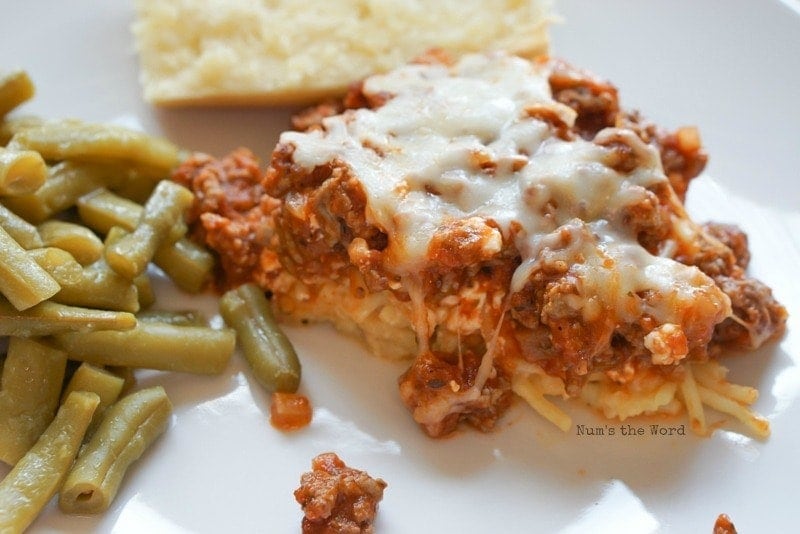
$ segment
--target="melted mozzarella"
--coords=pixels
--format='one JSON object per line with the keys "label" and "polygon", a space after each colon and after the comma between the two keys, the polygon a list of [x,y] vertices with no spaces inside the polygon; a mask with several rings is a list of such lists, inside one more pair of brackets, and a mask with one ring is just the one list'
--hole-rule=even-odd
{"label": "melted mozzarella", "polygon": [[[657,151],[644,143],[633,132],[608,128],[599,134],[594,141],[564,140],[556,135],[555,128],[533,116],[551,116],[570,126],[575,122],[575,111],[553,100],[545,67],[503,54],[469,55],[454,65],[410,65],[366,80],[363,87],[365,94],[389,95],[388,102],[375,110],[360,109],[324,119],[324,129],[305,133],[286,131],[280,142],[294,145],[294,162],[309,168],[336,161],[348,166],[367,192],[367,218],[390,236],[390,268],[401,275],[410,275],[423,269],[432,237],[448,220],[478,217],[494,221],[509,240],[512,223],[523,230],[513,235],[523,260],[513,279],[511,291],[519,291],[540,261],[544,248],[559,248],[557,230],[589,224],[589,231],[573,231],[573,241],[568,248],[582,253],[570,255],[570,263],[587,285],[587,298],[599,297],[605,306],[631,308],[627,295],[652,289],[676,297],[663,299],[665,310],[648,310],[664,321],[673,321],[665,301],[691,301],[693,286],[711,286],[713,283],[696,269],[665,258],[653,257],[625,229],[618,214],[626,207],[643,201],[647,188],[666,181]],[[610,149],[602,145],[604,139],[622,139],[636,154],[637,167],[623,174],[606,165]],[[529,109],[547,110],[547,114],[532,114]]]}

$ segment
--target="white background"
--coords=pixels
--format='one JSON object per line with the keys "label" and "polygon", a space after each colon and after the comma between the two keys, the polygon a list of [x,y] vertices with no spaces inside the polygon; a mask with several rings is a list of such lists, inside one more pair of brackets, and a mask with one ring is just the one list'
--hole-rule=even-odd
{"label": "white background", "polygon": [[[561,433],[520,405],[511,411],[489,436],[466,430],[439,441],[423,437],[399,401],[395,380],[404,367],[370,358],[358,344],[323,326],[289,330],[304,363],[303,391],[316,406],[312,426],[295,434],[282,434],[269,427],[267,397],[250,383],[238,357],[224,375],[212,378],[156,373],[144,377],[142,385],[163,384],[177,408],[168,432],[131,471],[113,507],[101,517],[67,517],[51,506],[32,528],[33,532],[299,532],[301,511],[291,494],[314,454],[335,450],[347,462],[389,482],[379,515],[377,532],[710,532],[718,513],[728,513],[742,532],[792,531],[797,522],[795,479],[799,477],[800,291],[795,274],[800,267],[800,103],[800,18],[789,1],[564,1],[557,3],[564,20],[553,30],[553,52],[616,82],[625,107],[635,107],[665,126],[698,125],[712,157],[705,176],[692,184],[689,206],[696,218],[736,222],[749,232],[754,259],[750,271],[769,284],[791,313],[788,335],[754,354],[729,360],[733,381],[758,386],[762,394],[756,408],[770,418],[774,434],[764,443],[730,432],[718,432],[711,438],[592,437]],[[37,98],[21,112],[98,121],[117,120],[165,135],[184,147],[220,155],[239,145],[250,146],[266,161],[280,131],[286,127],[292,110],[218,109],[155,110],[142,101],[131,32],[132,8],[126,1],[3,0],[0,22],[0,67],[26,67],[39,88]],[[158,305],[166,308],[199,307],[214,315],[217,306],[213,297],[187,298],[164,285]],[[590,412],[571,405],[576,422],[604,424]]]}

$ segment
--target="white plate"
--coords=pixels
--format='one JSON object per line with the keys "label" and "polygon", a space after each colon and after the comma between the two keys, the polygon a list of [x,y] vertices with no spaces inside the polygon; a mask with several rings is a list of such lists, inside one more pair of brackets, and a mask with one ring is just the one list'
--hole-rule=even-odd
{"label": "white plate", "polygon": [[[788,335],[755,354],[729,361],[734,381],[759,386],[762,396],[755,407],[772,421],[773,436],[763,443],[724,430],[705,440],[691,435],[666,437],[582,436],[558,431],[521,406],[513,409],[489,435],[466,430],[439,441],[424,438],[400,403],[395,382],[403,367],[372,358],[357,344],[322,326],[289,330],[305,364],[302,390],[315,404],[314,422],[304,431],[285,435],[269,427],[267,397],[249,382],[238,358],[220,378],[155,373],[144,382],[163,384],[177,408],[169,431],[130,472],[112,508],[100,517],[68,517],[51,505],[32,527],[33,532],[298,532],[302,512],[291,494],[315,454],[334,449],[347,462],[389,481],[377,524],[377,532],[710,532],[718,513],[728,513],[742,532],[791,531],[796,524],[795,481],[800,474],[796,448],[800,435],[800,285],[795,281],[800,261],[800,109],[797,93],[800,82],[800,11],[796,1],[652,2],[563,0],[558,7],[566,20],[554,30],[554,53],[610,79],[620,87],[623,105],[639,108],[664,126],[699,125],[712,159],[705,176],[692,185],[690,208],[697,218],[737,222],[749,232],[754,256],[751,272],[769,284],[791,313]],[[166,135],[183,146],[220,155],[238,145],[248,145],[266,159],[291,111],[241,109],[155,110],[141,101],[135,54],[129,30],[133,12],[129,2],[104,0],[3,2],[1,65],[27,67],[39,87],[39,95],[23,111],[53,118],[71,116],[92,120],[121,120]],[[214,299],[161,296],[162,307],[197,306],[214,311]],[[586,410],[570,408],[578,422],[605,423]]]}

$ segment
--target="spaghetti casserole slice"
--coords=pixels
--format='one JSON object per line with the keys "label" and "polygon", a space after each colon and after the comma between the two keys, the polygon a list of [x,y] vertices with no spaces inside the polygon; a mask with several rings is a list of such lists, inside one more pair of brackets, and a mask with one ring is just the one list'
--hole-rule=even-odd
{"label": "spaghetti casserole slice", "polygon": [[767,423],[747,409],[756,391],[729,385],[716,361],[722,347],[753,349],[782,332],[787,314],[765,285],[746,276],[747,240],[736,228],[719,225],[702,226],[689,219],[682,203],[689,181],[702,170],[707,157],[693,128],[667,132],[620,108],[615,87],[557,60],[533,62],[502,53],[468,55],[455,61],[433,52],[413,64],[364,79],[340,102],[323,104],[295,117],[295,131],[284,132],[263,178],[251,153],[239,151],[221,161],[199,155],[187,161],[174,177],[196,190],[196,232],[221,255],[225,285],[253,279],[271,294],[282,315],[299,320],[324,320],[363,337],[374,353],[413,361],[399,381],[400,395],[417,422],[432,436],[445,435],[463,421],[482,429],[490,429],[516,392],[556,425],[568,429],[570,418],[549,401],[549,396],[578,397],[621,420],[642,413],[688,411],[696,431],[707,431],[702,406],[707,405],[741,418],[758,436],[768,433]]}

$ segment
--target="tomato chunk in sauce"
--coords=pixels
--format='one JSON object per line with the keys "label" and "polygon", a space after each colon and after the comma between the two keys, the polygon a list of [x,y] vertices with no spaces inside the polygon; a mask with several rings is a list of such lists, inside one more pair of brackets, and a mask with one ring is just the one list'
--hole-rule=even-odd
{"label": "tomato chunk in sauce", "polygon": [[305,396],[294,393],[274,392],[271,397],[270,414],[270,422],[276,428],[284,431],[295,430],[307,426],[310,422],[312,418],[312,410],[310,402]]}

